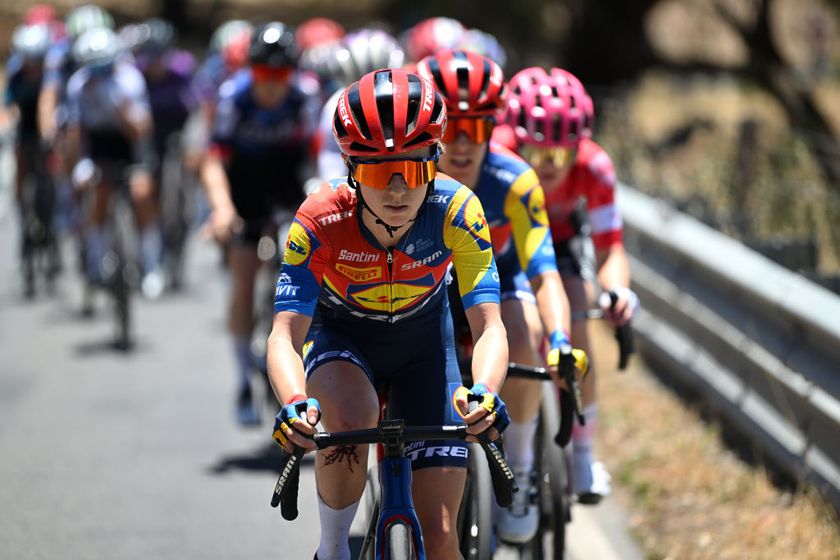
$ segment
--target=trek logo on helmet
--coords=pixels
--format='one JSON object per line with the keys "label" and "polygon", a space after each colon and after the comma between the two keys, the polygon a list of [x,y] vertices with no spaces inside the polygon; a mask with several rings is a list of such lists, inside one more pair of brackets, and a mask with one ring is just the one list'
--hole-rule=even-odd
{"label": "trek logo on helmet", "polygon": [[425,79],[427,87],[423,102],[423,111],[431,111],[433,107],[434,95],[434,86]]}
{"label": "trek logo on helmet", "polygon": [[339,111],[339,117],[341,120],[343,126],[346,127],[351,124],[352,124],[352,120],[349,115],[349,110],[347,106],[347,95],[345,90],[341,95],[339,99],[338,105]]}

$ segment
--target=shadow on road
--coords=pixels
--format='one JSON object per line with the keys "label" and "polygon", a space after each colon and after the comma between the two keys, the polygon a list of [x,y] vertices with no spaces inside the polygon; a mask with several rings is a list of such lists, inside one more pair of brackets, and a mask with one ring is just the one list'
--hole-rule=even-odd
{"label": "shadow on road", "polygon": [[[217,475],[224,475],[231,471],[259,471],[270,472],[279,474],[281,450],[275,443],[271,442],[264,445],[250,453],[226,456],[221,457],[215,465],[209,467],[208,472]],[[314,454],[306,454],[301,464],[301,468],[312,468],[314,464]]]}

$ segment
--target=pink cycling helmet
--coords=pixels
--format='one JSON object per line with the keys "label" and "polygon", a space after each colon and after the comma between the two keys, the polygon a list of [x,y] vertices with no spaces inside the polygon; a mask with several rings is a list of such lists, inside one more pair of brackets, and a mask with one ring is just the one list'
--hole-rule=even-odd
{"label": "pink cycling helmet", "polygon": [[524,144],[576,148],[581,139],[591,137],[594,117],[594,109],[592,100],[579,80],[572,74],[559,68],[553,68],[548,72],[539,66],[522,70],[512,77],[508,83],[507,122],[513,129],[518,142]]}

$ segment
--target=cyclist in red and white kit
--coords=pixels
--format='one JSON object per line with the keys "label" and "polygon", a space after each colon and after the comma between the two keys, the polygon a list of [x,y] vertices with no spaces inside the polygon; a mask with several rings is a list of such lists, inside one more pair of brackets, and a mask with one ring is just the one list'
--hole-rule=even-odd
{"label": "cyclist in red and white kit", "polygon": [[[509,82],[509,96],[507,102],[507,127],[497,127],[493,139],[514,149],[535,168],[546,195],[546,204],[558,265],[572,309],[572,343],[592,356],[584,311],[595,304],[595,275],[603,292],[597,300],[606,318],[617,326],[628,324],[638,306],[638,297],[630,288],[629,266],[622,240],[623,223],[615,201],[615,172],[609,156],[591,137],[594,113],[592,101],[579,80],[567,71],[557,68],[548,71],[535,67],[519,71]],[[593,447],[597,403],[594,378],[597,364],[593,364],[583,384],[585,427],[576,424],[573,433],[573,483],[575,492],[582,503],[596,503],[610,492],[610,478],[602,464],[594,460]],[[589,237],[594,248],[595,271],[592,270],[592,249],[587,250]],[[619,297],[613,307],[607,292],[613,292]]]}

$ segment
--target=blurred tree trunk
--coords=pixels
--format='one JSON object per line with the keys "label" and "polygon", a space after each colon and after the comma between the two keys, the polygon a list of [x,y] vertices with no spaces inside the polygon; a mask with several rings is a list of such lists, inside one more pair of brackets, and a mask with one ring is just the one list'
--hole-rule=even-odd
{"label": "blurred tree trunk", "polygon": [[572,14],[572,27],[563,51],[567,68],[586,83],[602,84],[633,79],[658,61],[646,35],[645,21],[650,11],[661,0],[569,0],[567,4]]}
{"label": "blurred tree trunk", "polygon": [[169,21],[179,30],[184,30],[188,28],[189,23],[187,18],[188,10],[188,0],[165,0],[161,2],[162,8],[161,17]]}
{"label": "blurred tree trunk", "polygon": [[790,117],[795,129],[802,134],[817,160],[830,186],[835,190],[840,189],[840,142],[817,103],[812,89],[783,58],[776,44],[771,21],[772,0],[758,0],[755,22],[751,25],[742,21],[729,11],[726,5],[719,0],[713,4],[720,15],[741,37],[749,49],[749,61],[740,71],[758,82],[780,102]]}

